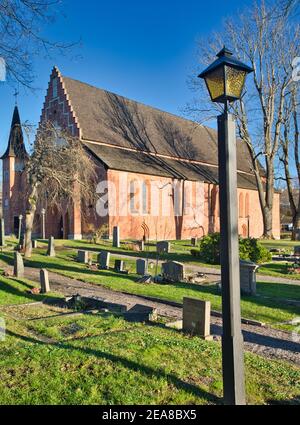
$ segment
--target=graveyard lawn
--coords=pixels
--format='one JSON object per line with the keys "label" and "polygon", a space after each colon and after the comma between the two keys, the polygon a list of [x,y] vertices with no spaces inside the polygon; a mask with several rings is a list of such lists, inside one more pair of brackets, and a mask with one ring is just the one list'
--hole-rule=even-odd
{"label": "graveyard lawn", "polygon": [[[216,285],[198,285],[185,283],[163,284],[141,284],[136,281],[138,277],[134,272],[135,268],[135,260],[126,260],[127,265],[133,273],[126,275],[117,273],[112,270],[92,270],[86,265],[76,261],[77,252],[70,249],[66,250],[62,247],[56,249],[57,253],[56,257],[47,257],[44,249],[36,249],[31,259],[25,261],[25,265],[37,268],[45,268],[51,271],[85,282],[104,286],[114,290],[144,296],[148,296],[170,301],[182,303],[183,296],[194,297],[211,302],[211,309],[221,311],[221,295]],[[268,324],[276,328],[292,331],[297,329],[297,325],[284,324],[299,316],[300,286],[266,282],[258,282],[257,287],[258,296],[243,296],[241,302],[242,316],[249,319],[254,319]],[[13,253],[0,253],[0,259],[7,264],[12,264]],[[110,265],[112,269],[116,257],[111,256]],[[291,305],[291,300],[299,303]]]}
{"label": "graveyard lawn", "polygon": [[[222,404],[221,349],[220,344],[186,336],[175,330],[165,328],[159,323],[150,325],[126,322],[121,318],[108,313],[67,315],[56,316],[60,313],[49,306],[29,306],[27,312],[23,307],[21,320],[15,319],[19,312],[15,307],[14,317],[10,311],[0,312],[6,319],[7,332],[5,341],[1,342],[0,359],[0,404],[50,405],[99,404],[103,405],[150,404],[168,405],[173,404]],[[268,360],[246,352],[245,359],[247,399],[248,404],[299,403],[300,381],[300,371],[290,364],[284,362]]]}

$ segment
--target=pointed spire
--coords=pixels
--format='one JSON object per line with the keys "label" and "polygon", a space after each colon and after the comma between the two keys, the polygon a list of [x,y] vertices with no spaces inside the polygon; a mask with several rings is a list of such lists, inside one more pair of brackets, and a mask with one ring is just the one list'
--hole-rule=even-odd
{"label": "pointed spire", "polygon": [[23,135],[18,107],[15,106],[12,119],[10,132],[8,144],[7,148],[4,154],[0,159],[4,159],[10,156],[14,156],[18,158],[24,159],[28,156],[24,144]]}

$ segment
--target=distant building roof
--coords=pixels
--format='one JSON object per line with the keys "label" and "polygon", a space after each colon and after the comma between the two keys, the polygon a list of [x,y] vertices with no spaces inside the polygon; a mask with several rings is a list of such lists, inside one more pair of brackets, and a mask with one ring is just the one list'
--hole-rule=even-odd
{"label": "distant building roof", "polygon": [[14,156],[18,158],[24,159],[28,157],[24,143],[22,130],[20,118],[18,108],[19,107],[15,106],[12,119],[9,138],[8,145],[6,150],[4,154],[2,155],[1,159],[4,159],[10,156]]}

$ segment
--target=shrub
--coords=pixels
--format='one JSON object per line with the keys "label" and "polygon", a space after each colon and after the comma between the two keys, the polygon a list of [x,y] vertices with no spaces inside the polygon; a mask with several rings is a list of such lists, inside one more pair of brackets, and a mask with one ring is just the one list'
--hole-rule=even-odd
{"label": "shrub", "polygon": [[249,238],[243,239],[239,238],[239,246],[240,258],[244,260],[249,260],[255,263],[261,263],[269,261],[271,261],[272,257],[270,252],[262,245],[261,244],[258,239],[253,238]]}
{"label": "shrub", "polygon": [[[192,255],[200,258],[204,262],[211,264],[220,264],[220,233],[212,233],[205,236],[201,239],[200,244],[200,251],[193,249],[191,251]],[[239,255],[242,260],[249,260],[256,263],[261,263],[266,262],[271,260],[271,255],[269,251],[263,246],[261,244],[258,239],[252,238],[247,238],[245,239],[239,238]]]}
{"label": "shrub", "polygon": [[199,256],[201,260],[207,263],[214,264],[219,264],[220,262],[220,233],[215,232],[203,237],[200,242],[200,249]]}

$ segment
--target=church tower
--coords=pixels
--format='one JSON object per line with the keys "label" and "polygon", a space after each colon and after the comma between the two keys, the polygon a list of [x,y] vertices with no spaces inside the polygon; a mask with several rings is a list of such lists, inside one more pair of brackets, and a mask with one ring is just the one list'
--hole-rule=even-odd
{"label": "church tower", "polygon": [[5,224],[5,234],[18,234],[19,214],[25,215],[25,187],[26,183],[25,179],[24,170],[25,162],[28,157],[24,143],[23,135],[19,113],[17,104],[14,109],[7,149],[1,158],[3,162],[2,192],[3,212],[3,216]]}

